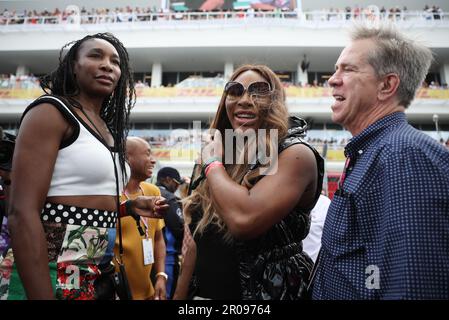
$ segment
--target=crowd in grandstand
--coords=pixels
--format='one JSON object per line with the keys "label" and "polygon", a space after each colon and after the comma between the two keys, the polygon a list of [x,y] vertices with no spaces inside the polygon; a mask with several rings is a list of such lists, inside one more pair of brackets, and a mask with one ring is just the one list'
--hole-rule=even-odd
{"label": "crowd in grandstand", "polygon": [[[4,9],[3,13],[0,16],[0,25],[9,24],[50,24],[79,23],[83,24],[129,22],[137,22],[152,21],[160,19],[169,19],[173,13],[173,18],[180,20],[189,18],[175,9],[158,9],[155,7],[138,7],[132,8],[131,6],[110,8],[92,8],[88,10],[84,6],[80,9],[74,6],[70,6],[64,10],[57,8],[50,10],[46,9],[42,11],[25,9],[20,11]],[[272,10],[248,8],[242,9],[213,10],[209,11],[197,9],[193,10],[183,7],[183,13],[194,13],[211,12],[216,14],[204,16],[200,15],[189,17],[193,19],[227,18],[226,13],[247,13],[236,17],[246,17],[251,18],[262,16],[264,12],[271,11],[275,13],[272,17],[304,18],[307,20],[326,20],[330,21],[335,20],[370,19],[376,16],[382,19],[399,20],[406,20],[410,12],[405,5],[402,9],[398,6],[387,8],[383,6],[380,9],[372,6],[366,7],[356,6],[353,7],[349,6],[342,8],[328,8],[321,10],[308,11],[305,15],[301,13],[299,9],[276,8]],[[444,18],[443,10],[438,6],[434,5],[432,6],[426,5],[422,10],[413,11],[413,16],[417,15],[426,20],[440,20]]]}
{"label": "crowd in grandstand", "polygon": [[431,20],[432,18],[437,20],[443,18],[443,10],[438,6],[432,5],[434,6],[430,7],[427,5],[426,4],[423,10],[424,10],[426,19]]}
{"label": "crowd in grandstand", "polygon": [[[29,89],[40,88],[39,83],[39,77],[32,74],[14,75],[16,74],[0,74],[0,89]],[[195,76],[196,77],[191,77],[175,85],[176,87],[189,88],[195,88],[199,87],[203,88],[208,87],[222,87],[224,84],[224,78],[220,77],[210,78],[206,78]],[[283,82],[284,87],[316,88],[321,87],[328,88],[329,85],[327,81],[319,81],[315,79],[308,83],[301,83]],[[428,82],[424,82],[422,86],[423,88],[436,89],[448,89],[448,85],[445,82],[441,84],[437,81],[432,81]],[[149,88],[150,86],[148,82],[140,80],[137,80],[135,84],[135,88]],[[173,87],[173,84],[169,84],[161,87]]]}
{"label": "crowd in grandstand", "polygon": [[[155,148],[166,149],[174,147],[178,149],[187,148],[196,148],[200,146],[193,143],[194,141],[191,136],[179,137],[173,138],[170,132],[163,130],[159,130],[151,130],[143,134],[137,130],[132,130],[133,134],[141,136],[150,143],[151,146]],[[343,151],[344,147],[348,142],[350,138],[349,133],[347,137],[342,137],[336,138],[332,137],[328,138],[329,133],[322,129],[313,130],[313,137],[310,133],[305,137],[305,141],[318,148],[322,152],[324,153],[324,148]],[[446,139],[442,137],[438,139],[439,143],[449,148],[449,135]],[[173,129],[176,129],[176,125],[174,125]],[[432,131],[431,131],[433,133],[437,133]]]}
{"label": "crowd in grandstand", "polygon": [[25,89],[40,88],[39,83],[39,78],[32,74],[26,74],[18,76],[14,74],[0,74],[0,89]]}

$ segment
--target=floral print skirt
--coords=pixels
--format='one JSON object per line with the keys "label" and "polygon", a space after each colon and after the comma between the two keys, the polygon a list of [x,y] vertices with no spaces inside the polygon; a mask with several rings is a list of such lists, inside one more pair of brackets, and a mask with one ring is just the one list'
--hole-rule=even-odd
{"label": "floral print skirt", "polygon": [[[97,300],[96,289],[96,281],[101,273],[99,265],[108,265],[112,261],[116,232],[115,226],[117,218],[117,213],[113,212],[58,204],[46,203],[41,214],[41,218],[46,236],[50,276],[56,299]],[[13,252],[10,248],[0,264],[0,300],[20,300],[27,299],[14,261]]]}

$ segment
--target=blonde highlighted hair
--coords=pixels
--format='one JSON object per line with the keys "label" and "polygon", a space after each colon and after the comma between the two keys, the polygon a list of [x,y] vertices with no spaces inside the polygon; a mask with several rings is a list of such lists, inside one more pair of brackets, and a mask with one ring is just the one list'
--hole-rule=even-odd
{"label": "blonde highlighted hair", "polygon": [[[285,102],[285,92],[281,82],[276,74],[269,67],[262,65],[244,65],[235,70],[229,81],[233,81],[242,74],[248,71],[252,71],[257,73],[263,77],[270,85],[272,90],[269,103],[253,103],[258,112],[259,122],[259,129],[266,129],[265,143],[267,149],[272,153],[273,147],[270,143],[270,129],[277,129],[278,139],[277,144],[287,134],[288,128],[288,111]],[[207,180],[204,180],[192,194],[184,200],[184,214],[187,222],[191,221],[191,215],[196,211],[202,212],[202,216],[194,230],[194,234],[203,232],[208,225],[215,224],[220,230],[224,231],[226,240],[232,239],[223,221],[215,211],[209,191]],[[250,170],[250,164],[246,161],[241,164],[225,164],[225,169],[232,180],[251,189],[261,176],[258,170]],[[223,154],[226,154],[224,137],[226,129],[233,129],[226,112],[226,92],[223,92],[215,118],[211,124],[210,129],[220,130],[223,141]],[[248,147],[246,143],[243,155],[243,160],[252,159],[248,155]]]}

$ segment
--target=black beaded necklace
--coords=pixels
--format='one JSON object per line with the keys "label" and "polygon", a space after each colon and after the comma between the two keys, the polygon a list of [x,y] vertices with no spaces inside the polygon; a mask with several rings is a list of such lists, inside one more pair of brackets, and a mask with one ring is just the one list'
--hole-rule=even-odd
{"label": "black beaded necklace", "polygon": [[[87,114],[80,103],[74,99],[70,99],[73,101],[73,105],[79,109],[93,127],[98,134],[101,139],[101,142],[106,146],[108,146],[108,150],[110,153],[113,162],[116,184],[116,198],[117,216],[120,212],[120,204],[119,200],[120,194],[119,189],[118,174],[116,165],[116,161],[112,151],[108,143],[92,120]],[[116,259],[119,264],[123,266],[123,256],[124,252],[122,242],[122,233],[121,220],[119,216],[117,218],[118,223],[119,239],[119,254],[120,260]],[[114,146],[115,148],[115,141]]]}

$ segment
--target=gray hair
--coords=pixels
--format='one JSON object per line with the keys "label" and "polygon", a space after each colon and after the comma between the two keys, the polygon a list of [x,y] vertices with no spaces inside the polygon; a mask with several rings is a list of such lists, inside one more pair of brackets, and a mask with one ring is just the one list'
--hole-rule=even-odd
{"label": "gray hair", "polygon": [[374,28],[363,25],[356,25],[351,32],[351,39],[354,41],[358,40],[371,39],[375,42],[377,48],[368,54],[368,62],[374,69],[378,77],[384,76],[390,73],[394,73],[398,75],[400,82],[397,92],[399,104],[407,108],[414,98],[416,92],[424,80],[427,74],[433,59],[433,55],[430,49],[406,37],[391,25],[383,25]]}

